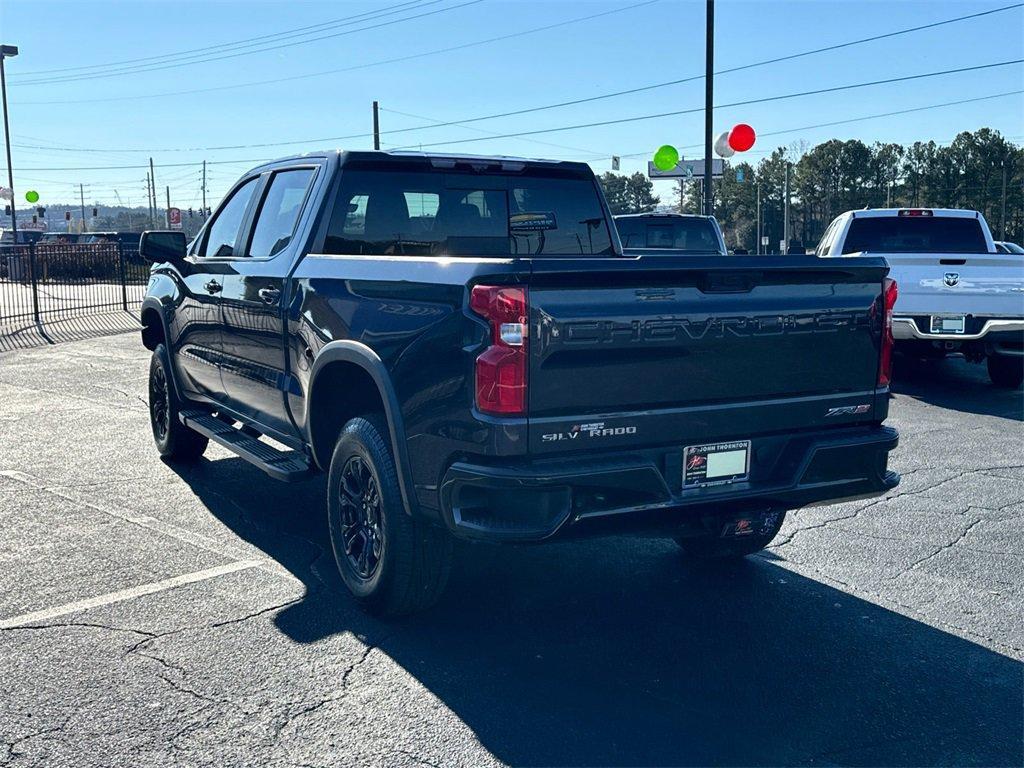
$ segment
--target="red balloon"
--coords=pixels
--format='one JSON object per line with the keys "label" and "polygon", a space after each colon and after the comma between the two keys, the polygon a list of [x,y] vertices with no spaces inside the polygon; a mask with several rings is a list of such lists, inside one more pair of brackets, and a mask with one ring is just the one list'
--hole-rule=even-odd
{"label": "red balloon", "polygon": [[739,152],[743,152],[749,150],[754,144],[756,139],[756,135],[754,130],[750,125],[740,123],[733,127],[729,134],[728,142],[730,147]]}

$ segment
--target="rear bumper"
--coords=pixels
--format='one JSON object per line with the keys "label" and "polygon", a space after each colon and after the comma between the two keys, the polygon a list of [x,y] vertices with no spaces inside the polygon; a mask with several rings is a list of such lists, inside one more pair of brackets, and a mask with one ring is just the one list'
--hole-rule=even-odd
{"label": "rear bumper", "polygon": [[688,529],[711,530],[719,518],[743,512],[781,511],[812,505],[882,494],[899,484],[899,475],[887,470],[888,453],[898,445],[898,432],[888,427],[873,426],[825,430],[801,434],[768,436],[752,440],[749,479],[727,485],[682,490],[682,447],[576,456],[572,458],[499,465],[455,463],[447,470],[440,488],[442,515],[451,531],[461,537],[509,541],[537,541],[574,535],[637,532],[680,533]]}
{"label": "rear bumper", "polygon": [[[965,333],[931,334],[928,327],[930,315],[914,315],[912,316],[894,316],[892,321],[893,335],[896,340],[908,340],[913,339],[935,341],[972,341],[984,339],[991,334],[1003,334],[1020,336],[1024,331],[1024,318],[998,318],[967,316]],[[936,311],[936,315],[950,314]]]}

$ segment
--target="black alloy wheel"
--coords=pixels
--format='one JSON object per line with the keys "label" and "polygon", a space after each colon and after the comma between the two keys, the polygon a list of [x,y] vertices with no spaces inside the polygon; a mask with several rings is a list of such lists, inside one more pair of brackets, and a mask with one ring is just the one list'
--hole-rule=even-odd
{"label": "black alloy wheel", "polygon": [[373,576],[379,566],[384,546],[384,530],[382,525],[381,496],[370,467],[356,454],[350,457],[344,466],[339,487],[343,546],[345,555],[351,568],[361,579],[368,580]]}

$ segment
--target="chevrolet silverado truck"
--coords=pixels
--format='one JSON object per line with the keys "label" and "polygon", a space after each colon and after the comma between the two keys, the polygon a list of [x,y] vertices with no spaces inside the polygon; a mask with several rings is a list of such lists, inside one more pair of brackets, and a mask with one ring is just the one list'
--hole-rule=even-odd
{"label": "chevrolet silverado truck", "polygon": [[166,460],[196,460],[212,439],[281,482],[327,473],[327,512],[335,562],[348,589],[367,609],[390,615],[430,606],[444,587],[455,538],[508,542],[538,542],[598,533],[635,533],[672,538],[693,558],[740,557],[767,546],[792,508],[884,493],[900,481],[886,464],[898,434],[886,425],[894,288],[881,257],[830,259],[705,255],[624,255],[600,187],[587,164],[519,159],[354,151],[304,155],[259,166],[239,179],[191,245],[180,232],[147,231],[139,249],[154,266],[141,311],[143,344],[151,351],[149,401],[155,447]]}
{"label": "chevrolet silverado truck", "polygon": [[897,351],[908,360],[938,359],[957,352],[972,362],[986,361],[990,379],[998,387],[1016,389],[1024,382],[1024,262],[1019,255],[999,252],[984,217],[977,211],[948,209],[879,209],[850,211],[842,214],[830,224],[816,250],[819,257],[883,256],[890,265],[890,274],[899,286],[899,297],[894,310],[893,329]]}

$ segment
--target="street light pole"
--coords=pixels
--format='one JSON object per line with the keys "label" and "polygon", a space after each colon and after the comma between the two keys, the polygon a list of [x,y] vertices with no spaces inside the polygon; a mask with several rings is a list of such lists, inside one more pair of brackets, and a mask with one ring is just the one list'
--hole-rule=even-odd
{"label": "street light pole", "polygon": [[714,0],[706,0],[706,62],[705,85],[705,139],[703,193],[703,201],[704,215],[713,216],[712,165],[713,100],[714,39]]}
{"label": "street light pole", "polygon": [[11,156],[11,145],[9,129],[9,123],[4,62],[5,58],[18,56],[18,47],[10,45],[0,45],[0,92],[2,99],[4,118],[4,127],[9,188],[11,192],[11,225],[14,244],[17,244],[16,206],[13,179],[13,168]]}

